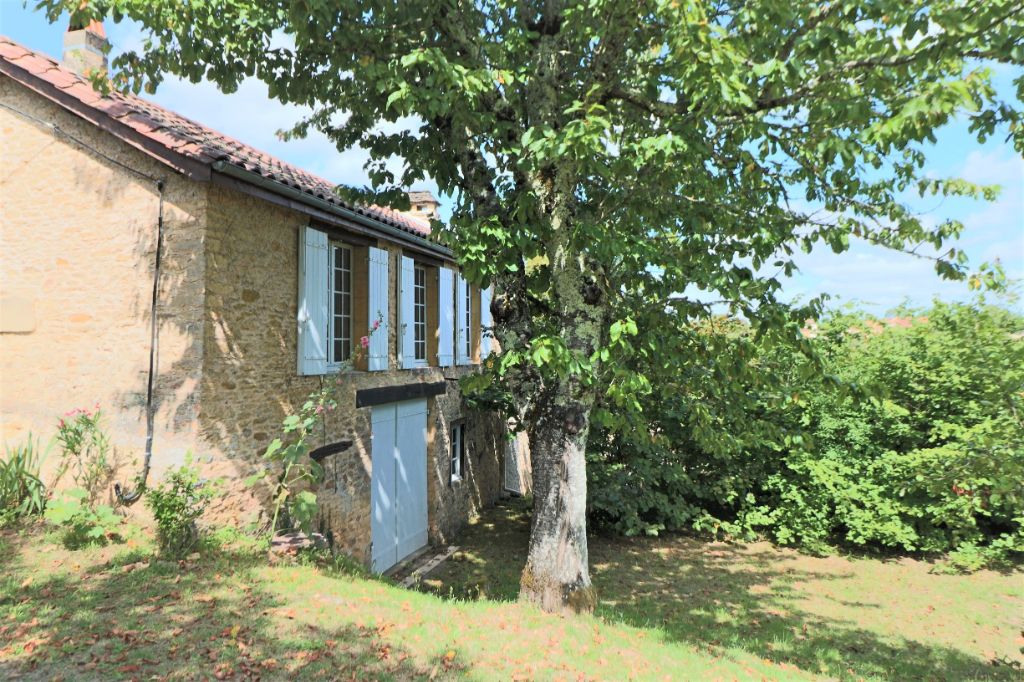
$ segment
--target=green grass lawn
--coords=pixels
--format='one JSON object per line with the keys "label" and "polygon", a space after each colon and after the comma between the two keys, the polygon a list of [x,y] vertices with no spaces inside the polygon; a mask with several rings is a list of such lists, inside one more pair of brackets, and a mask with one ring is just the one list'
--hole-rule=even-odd
{"label": "green grass lawn", "polygon": [[517,604],[482,601],[455,601],[397,587],[391,582],[313,565],[269,566],[262,552],[240,547],[208,552],[194,561],[181,563],[157,560],[147,542],[68,552],[38,528],[22,533],[0,531],[0,679],[54,680],[175,679],[479,679],[488,680],[537,679],[807,679],[815,677],[747,654],[731,652],[696,643],[669,641],[657,630],[607,623],[593,617],[567,618],[550,616]]}
{"label": "green grass lawn", "polygon": [[0,679],[54,680],[171,679],[542,679],[587,680],[888,678],[893,679],[1016,679],[1013,667],[988,663],[991,658],[1019,656],[1020,617],[1023,600],[1021,577],[985,573],[967,577],[928,575],[926,564],[809,558],[763,545],[732,546],[679,539],[593,541],[592,564],[602,599],[597,617],[558,618],[512,602],[529,528],[522,502],[496,508],[463,535],[459,560],[447,562],[422,585],[443,595],[401,589],[389,581],[339,571],[327,565],[268,566],[264,555],[254,547],[236,543],[183,563],[158,560],[145,538],[128,545],[68,551],[39,529],[0,532]]}
{"label": "green grass lawn", "polygon": [[[746,655],[834,678],[911,680],[1023,679],[1024,613],[1024,573],[1003,574],[987,571],[969,575],[945,575],[932,572],[934,566],[924,561],[834,557],[814,558],[764,543],[740,544],[710,543],[679,536],[657,538],[590,538],[592,577],[600,598],[597,614],[603,622],[641,628],[665,643],[677,643],[738,660]],[[424,578],[421,588],[441,595],[502,601],[515,599],[529,537],[529,504],[512,500],[490,511],[459,538],[460,553]]]}

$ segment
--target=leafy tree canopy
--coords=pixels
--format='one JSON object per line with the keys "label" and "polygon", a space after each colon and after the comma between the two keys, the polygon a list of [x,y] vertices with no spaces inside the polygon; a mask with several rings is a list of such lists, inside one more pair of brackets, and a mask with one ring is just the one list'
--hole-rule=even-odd
{"label": "leafy tree canopy", "polygon": [[[166,74],[214,82],[228,92],[250,75],[268,84],[271,97],[311,109],[287,134],[321,130],[342,150],[358,144],[370,151],[368,188],[341,191],[351,199],[403,205],[401,190],[430,177],[456,201],[451,222],[440,231],[473,281],[498,284],[494,311],[503,353],[495,373],[531,433],[537,511],[523,593],[553,609],[559,602],[586,608],[589,583],[581,499],[585,499],[584,448],[596,395],[610,390],[624,399],[650,382],[618,361],[638,332],[637,319],[656,334],[659,316],[708,317],[711,303],[680,294],[700,289],[750,321],[763,337],[794,341],[796,324],[820,311],[820,299],[794,309],[779,302],[780,276],[794,271],[794,252],[822,243],[841,253],[856,238],[933,258],[940,276],[969,277],[965,255],[943,245],[963,229],[955,220],[929,228],[904,201],[914,195],[992,197],[996,191],[953,178],[924,177],[925,145],[952,116],[965,114],[977,139],[1008,132],[1017,150],[1024,152],[1020,105],[1024,78],[1016,77],[1018,102],[1001,102],[991,84],[993,62],[1024,65],[1024,9],[1020,0],[710,0],[381,1],[365,0],[89,0],[40,0],[54,21],[64,8],[84,17],[130,17],[149,30],[142,48],[115,59],[120,86],[152,90]],[[400,173],[389,172],[385,162],[396,155],[405,161]],[[413,121],[411,131],[380,124]],[[715,367],[722,381],[730,381],[730,367]],[[690,359],[714,366],[713,356]]]}

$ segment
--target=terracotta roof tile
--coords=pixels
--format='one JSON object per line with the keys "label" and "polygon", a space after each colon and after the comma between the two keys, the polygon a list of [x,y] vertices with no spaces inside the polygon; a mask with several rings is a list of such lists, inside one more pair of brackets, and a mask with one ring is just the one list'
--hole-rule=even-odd
{"label": "terracotta roof tile", "polygon": [[85,104],[92,104],[102,100],[102,95],[93,89],[90,84],[79,82],[65,89],[64,92],[74,97]]}
{"label": "terracotta roof tile", "polygon": [[45,71],[42,75],[49,83],[59,88],[64,89],[68,88],[81,82],[81,79],[71,72],[59,69],[50,69]]}
{"label": "terracotta roof tile", "polygon": [[56,68],[53,62],[42,56],[30,52],[10,60],[13,63],[17,62],[17,66],[35,75]]}
{"label": "terracotta roof tile", "polygon": [[10,42],[0,41],[0,57],[6,60],[11,61],[18,59],[28,54],[29,54],[28,50],[16,44]]}
{"label": "terracotta roof tile", "polygon": [[194,161],[207,165],[221,161],[306,193],[310,195],[421,237],[430,236],[429,222],[380,206],[353,206],[341,200],[334,193],[335,184],[230,137],[137,96],[115,93],[105,96],[96,93],[88,82],[48,57],[33,51],[4,36],[0,36],[0,60],[8,62],[101,113],[124,124],[150,140]]}
{"label": "terracotta roof tile", "polygon": [[138,131],[144,133],[154,130],[157,126],[153,120],[147,117],[142,116],[134,112],[131,112],[126,115],[119,117],[118,120]]}

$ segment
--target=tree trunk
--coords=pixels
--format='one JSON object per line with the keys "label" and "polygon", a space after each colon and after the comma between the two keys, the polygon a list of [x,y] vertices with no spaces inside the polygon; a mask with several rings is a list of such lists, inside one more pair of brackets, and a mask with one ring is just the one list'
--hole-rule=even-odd
{"label": "tree trunk", "polygon": [[586,501],[587,489],[585,451],[589,421],[590,406],[570,399],[560,400],[556,397],[529,433],[533,471],[534,506],[528,559],[521,578],[520,600],[535,604],[547,612],[588,612],[594,610],[595,598],[589,575],[586,527]]}
{"label": "tree trunk", "polygon": [[[587,484],[585,455],[591,412],[596,397],[589,377],[567,368],[542,371],[533,395],[518,396],[530,404],[529,435],[533,476],[534,510],[527,563],[521,578],[520,600],[538,605],[544,612],[592,612],[596,601],[589,574],[586,523]],[[596,274],[576,236],[578,169],[571,157],[541,166],[528,176],[528,184],[541,209],[540,219],[548,225],[544,248],[550,280],[548,312],[553,314],[566,350],[579,362],[589,362],[600,345],[607,312],[594,294]],[[542,31],[537,50],[537,67],[527,95],[537,111],[537,119],[559,131],[566,122],[564,109],[559,103],[560,84],[569,63],[564,63],[565,37],[558,29],[562,19],[563,3],[549,0],[544,4],[543,21],[549,29]],[[521,317],[532,336],[533,315]],[[524,280],[524,299],[530,286]]]}

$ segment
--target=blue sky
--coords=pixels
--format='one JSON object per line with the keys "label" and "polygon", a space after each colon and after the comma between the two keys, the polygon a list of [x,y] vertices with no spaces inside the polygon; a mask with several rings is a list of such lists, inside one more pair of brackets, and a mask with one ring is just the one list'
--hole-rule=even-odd
{"label": "blue sky", "polygon": [[[933,198],[912,201],[914,208],[935,225],[948,218],[962,220],[967,228],[959,244],[975,264],[999,258],[1011,279],[1024,280],[1024,161],[1001,135],[980,145],[967,134],[967,124],[959,120],[940,131],[937,143],[928,150],[928,174],[938,177],[958,176],[982,184],[999,184],[1003,189],[998,201],[991,203]],[[303,140],[281,142],[274,133],[296,121],[303,111],[297,107],[282,105],[267,98],[265,85],[247,80],[236,93],[225,95],[210,85],[168,80],[151,100],[338,183],[365,185],[367,180],[362,167],[367,155],[359,148],[340,152],[324,137],[316,133]],[[971,297],[965,284],[939,280],[930,262],[855,241],[850,251],[836,256],[825,246],[799,258],[800,273],[784,283],[785,296],[805,299],[823,292],[833,294],[833,304],[856,302],[878,314],[904,301],[925,306],[935,295],[947,300]],[[22,6],[22,0],[0,0],[0,32],[31,48],[59,58],[64,25],[49,25],[42,15]],[[139,45],[141,33],[135,25],[107,23],[106,30],[115,52]],[[1000,67],[995,71],[998,90],[1009,96],[1014,71]]]}

